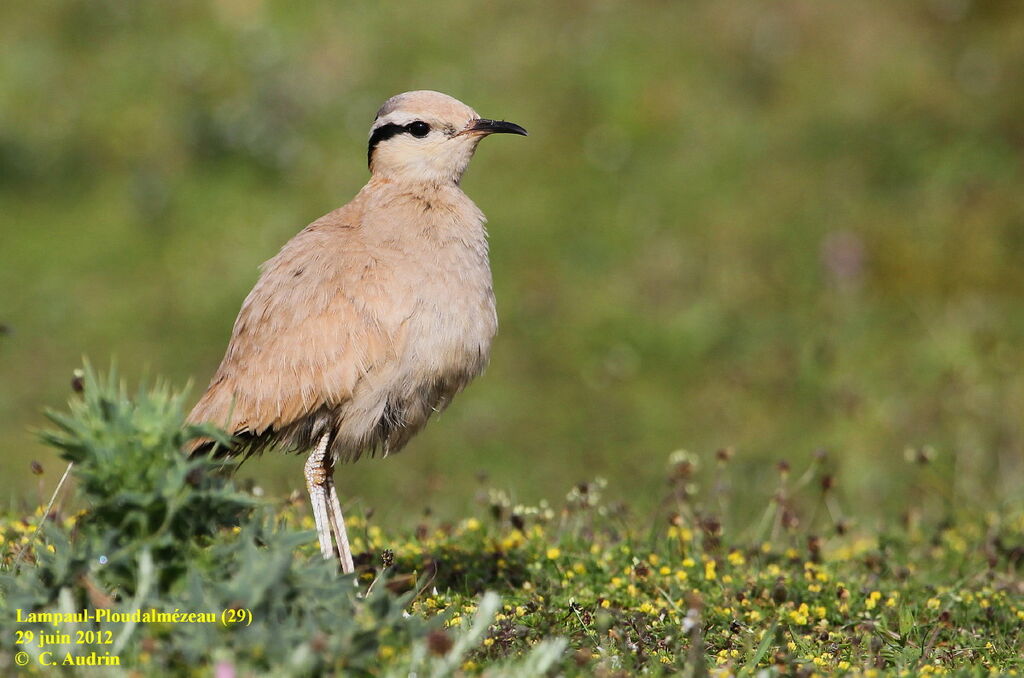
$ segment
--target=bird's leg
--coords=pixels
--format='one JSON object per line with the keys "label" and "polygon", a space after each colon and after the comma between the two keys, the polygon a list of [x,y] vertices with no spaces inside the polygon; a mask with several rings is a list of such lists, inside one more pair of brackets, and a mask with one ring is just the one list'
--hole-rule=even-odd
{"label": "bird's leg", "polygon": [[304,466],[304,473],[308,490],[322,554],[325,559],[332,557],[334,552],[330,529],[328,522],[327,496],[328,490],[327,485],[330,477],[326,460],[326,455],[330,437],[330,433],[325,433],[309,456]]}
{"label": "bird's leg", "polygon": [[328,469],[326,484],[328,508],[328,515],[336,544],[338,548],[338,553],[343,572],[347,574],[354,572],[354,565],[349,544],[345,522],[333,476],[334,469],[332,464]]}

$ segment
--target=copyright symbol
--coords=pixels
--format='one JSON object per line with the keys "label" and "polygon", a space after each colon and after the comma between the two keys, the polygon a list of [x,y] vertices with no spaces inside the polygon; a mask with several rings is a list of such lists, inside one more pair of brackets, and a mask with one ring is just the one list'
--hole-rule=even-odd
{"label": "copyright symbol", "polygon": [[21,651],[15,654],[14,659],[15,663],[19,666],[25,666],[29,664],[30,658],[27,652]]}

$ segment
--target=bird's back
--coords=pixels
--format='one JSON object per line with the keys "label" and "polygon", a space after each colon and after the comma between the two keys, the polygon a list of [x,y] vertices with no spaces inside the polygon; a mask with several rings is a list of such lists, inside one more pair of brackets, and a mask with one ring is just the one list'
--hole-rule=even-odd
{"label": "bird's back", "polygon": [[271,444],[295,451],[310,449],[324,432],[332,431],[331,451],[335,459],[354,460],[364,452],[395,452],[486,365],[496,321],[482,214],[457,186],[416,186],[373,180],[349,204],[322,217],[294,237],[263,267],[259,280],[242,305],[225,356],[210,385],[189,416],[190,422],[212,422],[237,435],[240,445],[232,452],[256,452]]}

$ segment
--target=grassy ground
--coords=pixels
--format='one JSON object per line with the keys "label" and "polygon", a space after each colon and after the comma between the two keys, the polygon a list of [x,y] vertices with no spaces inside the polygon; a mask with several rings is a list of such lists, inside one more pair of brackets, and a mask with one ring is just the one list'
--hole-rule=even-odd
{"label": "grassy ground", "polygon": [[[906,459],[917,493],[906,496],[900,517],[881,529],[861,524],[838,503],[827,457],[817,457],[807,469],[764,469],[774,492],[759,521],[727,528],[719,519],[739,468],[727,449],[706,460],[681,452],[666,460],[664,500],[652,515],[638,515],[604,497],[605,481],[580,484],[556,502],[529,506],[513,503],[504,491],[481,487],[477,510],[455,523],[426,514],[413,529],[388,533],[351,506],[347,522],[357,566],[355,577],[342,577],[320,558],[305,501],[266,502],[225,482],[217,461],[185,459],[178,451],[186,440],[205,431],[181,428],[181,401],[162,390],[133,399],[88,378],[84,397],[46,438],[74,463],[79,496],[47,515],[8,515],[0,520],[3,569],[0,584],[0,665],[11,671],[18,652],[26,652],[27,675],[47,675],[45,654],[118,656],[125,670],[165,675],[318,675],[335,671],[356,675],[629,675],[685,672],[690,675],[821,675],[855,673],[865,675],[1015,675],[1024,668],[1024,510],[959,520],[934,500],[931,460],[925,451]],[[89,611],[218,612],[229,609],[251,615],[244,624],[206,627],[196,623],[23,623],[16,614]],[[110,634],[106,642],[40,646],[41,635],[71,628]]]}

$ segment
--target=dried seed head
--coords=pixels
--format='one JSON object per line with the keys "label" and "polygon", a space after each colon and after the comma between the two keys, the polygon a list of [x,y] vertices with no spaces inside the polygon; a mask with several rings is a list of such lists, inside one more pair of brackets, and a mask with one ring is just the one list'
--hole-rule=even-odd
{"label": "dried seed head", "polygon": [[395,557],[394,551],[391,549],[384,549],[381,554],[382,563],[384,568],[388,568],[393,566]]}
{"label": "dried seed head", "polygon": [[821,479],[821,487],[823,492],[827,492],[834,488],[835,484],[835,479],[834,475],[830,474],[825,474]]}
{"label": "dried seed head", "polygon": [[788,596],[788,592],[783,582],[777,582],[772,591],[772,600],[777,604],[781,604],[787,601]]}
{"label": "dried seed head", "polygon": [[777,469],[780,475],[787,476],[789,473],[791,468],[789,462],[785,460],[780,460],[777,464]]}
{"label": "dried seed head", "polygon": [[74,369],[70,385],[74,393],[82,393],[84,390],[84,372],[80,369]]}
{"label": "dried seed head", "polygon": [[732,459],[734,455],[734,449],[731,447],[727,447],[725,448],[721,448],[716,451],[716,458],[719,462],[726,463]]}
{"label": "dried seed head", "polygon": [[782,516],[782,525],[788,530],[794,530],[799,526],[800,522],[798,515],[788,507],[784,509]]}
{"label": "dried seed head", "polygon": [[691,453],[685,450],[677,450],[671,454],[669,459],[670,473],[670,480],[676,482],[689,480],[694,474],[698,468],[699,462],[698,458]]}
{"label": "dried seed head", "polygon": [[43,475],[44,470],[41,464],[37,461],[33,460],[30,465],[31,471],[34,475]]}
{"label": "dried seed head", "polygon": [[318,654],[324,652],[327,648],[327,635],[322,632],[316,632],[311,639],[310,646],[314,653]]}
{"label": "dried seed head", "polygon": [[722,526],[719,520],[714,517],[709,517],[701,520],[701,527],[705,534],[710,535],[717,535],[721,533]]}
{"label": "dried seed head", "polygon": [[929,464],[934,460],[936,453],[934,447],[926,446],[919,448],[906,448],[904,452],[904,457],[908,463],[915,463],[921,465],[925,465]]}
{"label": "dried seed head", "polygon": [[436,656],[444,656],[450,651],[454,643],[448,634],[441,630],[435,629],[430,632],[427,637],[427,645],[430,652]]}

